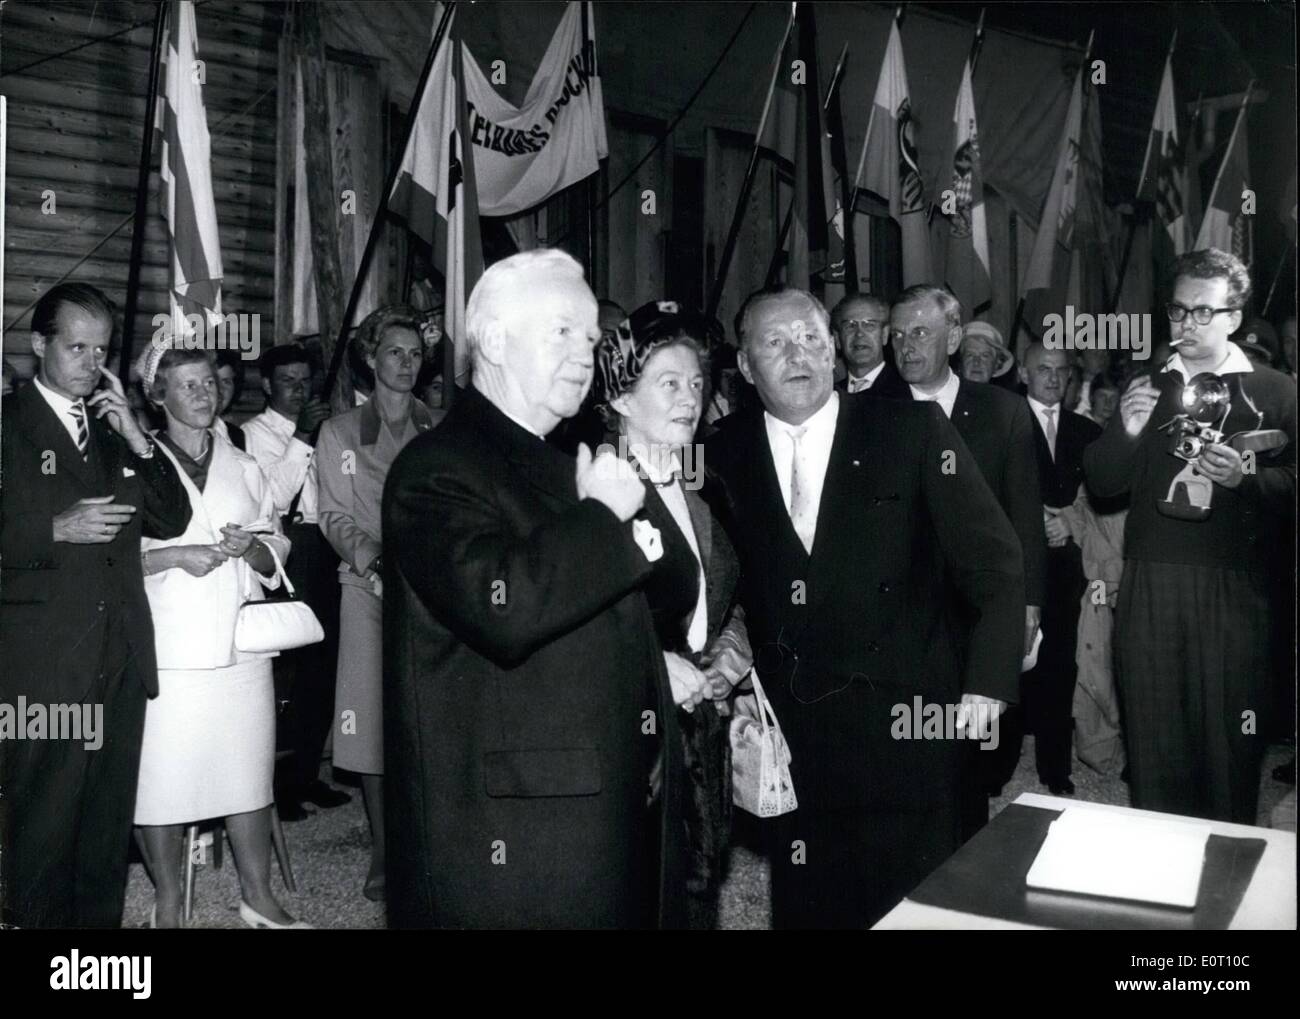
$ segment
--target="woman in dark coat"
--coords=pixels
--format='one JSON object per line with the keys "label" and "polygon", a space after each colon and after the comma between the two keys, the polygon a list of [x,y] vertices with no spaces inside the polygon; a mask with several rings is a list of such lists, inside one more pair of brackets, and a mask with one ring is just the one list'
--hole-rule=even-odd
{"label": "woman in dark coat", "polygon": [[690,781],[689,795],[683,799],[691,856],[690,891],[691,927],[716,927],[718,887],[725,869],[731,814],[731,786],[727,699],[749,670],[751,658],[741,610],[733,604],[739,571],[736,554],[710,501],[695,435],[704,406],[710,334],[706,318],[683,312],[673,302],[653,302],[638,309],[597,347],[596,400],[614,433],[613,442],[638,471],[648,489],[642,515],[660,534],[664,553],[644,585],[676,702]]}

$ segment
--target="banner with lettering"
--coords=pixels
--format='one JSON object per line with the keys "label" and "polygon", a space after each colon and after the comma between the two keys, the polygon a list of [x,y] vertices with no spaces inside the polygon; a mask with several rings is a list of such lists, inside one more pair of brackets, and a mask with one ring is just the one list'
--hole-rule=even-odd
{"label": "banner with lettering", "polygon": [[463,55],[469,133],[477,179],[479,213],[490,216],[511,216],[547,200],[559,191],[597,171],[599,160],[608,155],[602,89],[596,65],[592,3],[569,3],[521,106],[516,108],[497,93],[467,48]]}

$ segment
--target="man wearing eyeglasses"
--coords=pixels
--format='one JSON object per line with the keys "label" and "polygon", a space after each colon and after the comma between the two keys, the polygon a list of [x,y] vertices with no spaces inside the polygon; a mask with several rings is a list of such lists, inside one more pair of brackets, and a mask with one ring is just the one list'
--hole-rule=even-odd
{"label": "man wearing eyeglasses", "polygon": [[[1296,485],[1296,385],[1268,366],[1254,365],[1229,337],[1240,325],[1252,282],[1239,259],[1213,248],[1182,255],[1175,264],[1173,298],[1166,308],[1175,352],[1162,369],[1133,380],[1103,436],[1085,453],[1084,466],[1090,490],[1101,496],[1128,494],[1130,505],[1125,532],[1125,568],[1116,611],[1116,672],[1123,702],[1133,807],[1254,824],[1265,727],[1258,716],[1268,709],[1269,617],[1266,577],[1283,528],[1293,528]],[[1181,411],[1184,385],[1203,372],[1215,374],[1229,386],[1230,411],[1221,429],[1226,436],[1255,429],[1281,429],[1290,441],[1282,450],[1243,454],[1227,443],[1208,443],[1193,466],[1214,484],[1208,519],[1181,519],[1159,509],[1176,477],[1188,464],[1170,452],[1171,440],[1162,428]]]}
{"label": "man wearing eyeglasses", "polygon": [[880,297],[864,294],[849,294],[837,304],[831,314],[831,331],[847,368],[846,378],[834,385],[838,391],[852,394],[868,390],[888,398],[905,399],[909,397],[907,388],[894,365],[885,359],[885,347],[888,341],[890,305]]}

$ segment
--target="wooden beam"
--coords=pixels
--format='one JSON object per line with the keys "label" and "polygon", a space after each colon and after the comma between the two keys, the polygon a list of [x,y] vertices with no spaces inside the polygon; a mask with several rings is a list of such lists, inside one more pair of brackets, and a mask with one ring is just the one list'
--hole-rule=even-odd
{"label": "wooden beam", "polygon": [[[341,298],[344,292],[341,276],[341,262],[338,247],[338,196],[333,167],[327,70],[322,31],[322,13],[319,0],[299,0],[295,10],[299,30],[296,34],[299,70],[303,83],[303,138],[306,164],[307,198],[321,344],[325,365],[332,363],[342,317]],[[352,408],[353,396],[350,373],[341,372],[331,398],[336,412],[343,412]]]}

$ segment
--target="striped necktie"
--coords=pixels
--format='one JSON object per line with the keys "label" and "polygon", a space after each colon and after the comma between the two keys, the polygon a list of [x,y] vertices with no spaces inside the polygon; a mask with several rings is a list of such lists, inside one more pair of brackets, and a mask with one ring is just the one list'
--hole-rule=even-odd
{"label": "striped necktie", "polygon": [[87,457],[88,445],[88,427],[83,403],[77,402],[71,406],[68,412],[76,423],[76,443],[84,461]]}

